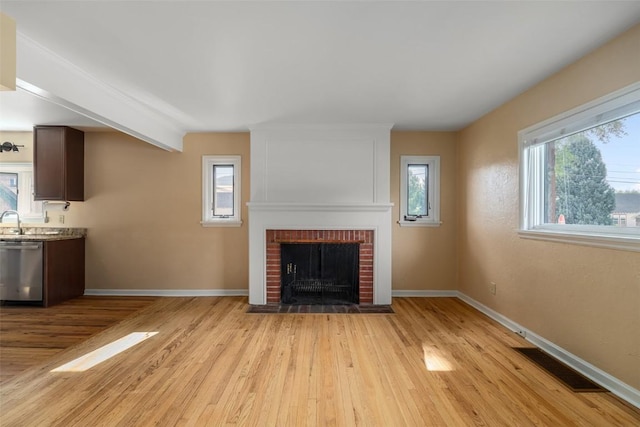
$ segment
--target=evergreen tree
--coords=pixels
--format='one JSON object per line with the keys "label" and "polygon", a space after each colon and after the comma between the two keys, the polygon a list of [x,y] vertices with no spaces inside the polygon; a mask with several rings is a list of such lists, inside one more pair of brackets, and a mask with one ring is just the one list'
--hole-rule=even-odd
{"label": "evergreen tree", "polygon": [[602,159],[600,151],[592,141],[583,134],[577,134],[567,138],[556,146],[556,161],[555,165],[556,183],[556,215],[564,215],[566,224],[612,225],[611,214],[615,207],[615,190],[606,180],[607,173],[606,166]]}

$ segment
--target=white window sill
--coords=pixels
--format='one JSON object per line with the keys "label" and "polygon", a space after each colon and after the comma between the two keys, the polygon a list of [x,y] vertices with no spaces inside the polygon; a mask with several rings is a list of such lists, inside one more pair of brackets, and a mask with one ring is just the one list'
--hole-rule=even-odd
{"label": "white window sill", "polygon": [[242,225],[242,221],[240,220],[212,220],[208,221],[201,221],[200,223],[203,227],[207,228],[208,227],[241,227]]}
{"label": "white window sill", "polygon": [[401,220],[397,222],[401,227],[438,227],[443,223],[440,221],[409,221]]}
{"label": "white window sill", "polygon": [[559,231],[541,230],[519,230],[518,233],[521,238],[556,242],[587,246],[611,249],[640,252],[640,237],[615,235],[602,233],[603,234],[591,233],[575,233]]}

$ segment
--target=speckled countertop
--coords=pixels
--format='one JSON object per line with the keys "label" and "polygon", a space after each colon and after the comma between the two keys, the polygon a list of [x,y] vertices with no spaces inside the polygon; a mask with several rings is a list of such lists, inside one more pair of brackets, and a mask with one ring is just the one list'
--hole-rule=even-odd
{"label": "speckled countertop", "polygon": [[23,233],[22,235],[16,234],[16,227],[0,227],[0,241],[43,241],[64,240],[82,238],[86,237],[87,233],[87,228],[62,228],[40,227],[22,227]]}

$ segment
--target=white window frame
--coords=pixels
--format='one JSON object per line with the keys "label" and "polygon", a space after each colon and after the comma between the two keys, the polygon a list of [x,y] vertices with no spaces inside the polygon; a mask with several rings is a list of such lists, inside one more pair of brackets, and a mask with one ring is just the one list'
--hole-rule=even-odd
{"label": "white window frame", "polygon": [[[416,156],[402,155],[400,161],[401,161],[400,174],[400,215],[398,224],[403,227],[438,227],[441,225],[440,216],[440,156]],[[408,192],[408,165],[428,165],[429,172],[429,176],[427,184],[428,188],[428,215],[414,220],[407,220],[408,204],[407,196]]]}
{"label": "white window frame", "polygon": [[[227,155],[223,156],[215,155],[207,155],[202,157],[202,186],[203,190],[202,205],[202,219],[201,223],[203,227],[239,227],[242,225],[241,214],[241,156],[237,155]],[[214,183],[213,170],[215,165],[232,165],[234,168],[234,215],[226,217],[213,216],[213,193],[213,189]]]}
{"label": "white window frame", "polygon": [[520,175],[520,214],[519,235],[523,238],[552,241],[622,250],[640,251],[640,228],[590,225],[547,224],[543,223],[544,195],[542,168],[544,161],[544,151],[546,143],[635,113],[640,112],[640,81],[629,86],[518,132]]}
{"label": "white window frame", "polygon": [[[27,224],[32,223],[45,223],[45,214],[42,201],[33,201],[34,188],[33,190],[34,181],[33,164],[26,162],[0,162],[0,172],[18,173],[18,209],[21,223]],[[7,224],[11,222],[13,217],[6,216],[4,220]]]}

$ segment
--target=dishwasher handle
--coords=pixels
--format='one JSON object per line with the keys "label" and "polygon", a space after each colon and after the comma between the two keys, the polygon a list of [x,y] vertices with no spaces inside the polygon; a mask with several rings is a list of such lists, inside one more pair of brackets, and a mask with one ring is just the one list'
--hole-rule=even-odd
{"label": "dishwasher handle", "polygon": [[8,244],[10,245],[4,244],[0,244],[0,249],[17,250],[37,250],[41,249],[41,245],[36,244],[28,245],[14,245]]}

